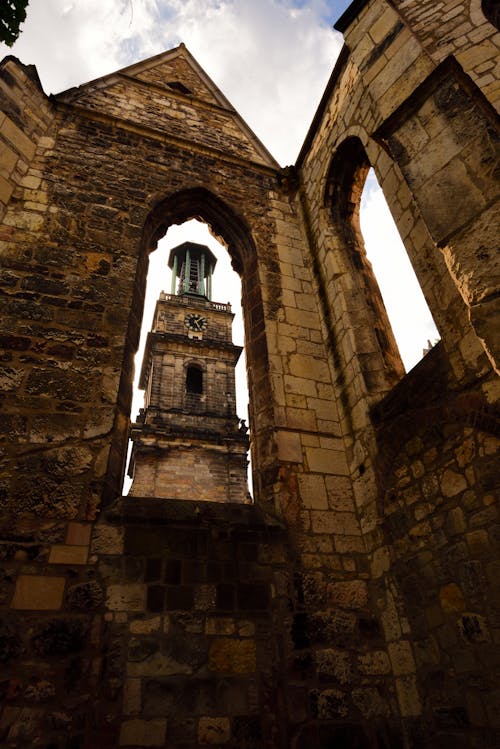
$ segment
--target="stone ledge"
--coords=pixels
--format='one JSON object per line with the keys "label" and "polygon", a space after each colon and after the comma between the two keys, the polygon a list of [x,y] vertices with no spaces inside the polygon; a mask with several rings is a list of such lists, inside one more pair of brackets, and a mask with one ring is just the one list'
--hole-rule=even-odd
{"label": "stone ledge", "polygon": [[143,497],[129,497],[125,496],[118,499],[115,504],[105,512],[105,517],[109,522],[144,523],[154,522],[156,525],[161,524],[180,523],[184,525],[193,525],[202,528],[208,525],[223,525],[226,529],[238,527],[277,532],[284,531],[284,525],[254,505],[235,504],[203,501],[197,501]]}

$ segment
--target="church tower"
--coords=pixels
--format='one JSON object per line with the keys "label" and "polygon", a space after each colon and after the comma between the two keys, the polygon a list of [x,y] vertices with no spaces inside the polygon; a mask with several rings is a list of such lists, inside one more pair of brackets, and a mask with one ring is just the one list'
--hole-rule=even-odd
{"label": "church tower", "polygon": [[129,472],[133,480],[130,492],[131,496],[242,503],[249,501],[247,481],[247,455],[249,443],[246,426],[236,416],[235,370],[242,348],[232,343],[232,322],[234,317],[230,304],[211,302],[213,272],[217,261],[207,246],[186,242],[171,250],[168,263],[172,271],[171,294],[162,292],[156,304],[152,329],[148,334],[139,385],[145,392],[144,406],[131,430],[133,446]]}

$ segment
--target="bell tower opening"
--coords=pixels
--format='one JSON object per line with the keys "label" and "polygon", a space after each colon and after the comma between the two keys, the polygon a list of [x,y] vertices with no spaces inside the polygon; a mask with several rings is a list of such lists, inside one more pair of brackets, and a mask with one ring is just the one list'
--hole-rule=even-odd
{"label": "bell tower opening", "polygon": [[186,377],[186,392],[191,394],[200,395],[203,393],[203,372],[198,366],[192,365],[188,367]]}

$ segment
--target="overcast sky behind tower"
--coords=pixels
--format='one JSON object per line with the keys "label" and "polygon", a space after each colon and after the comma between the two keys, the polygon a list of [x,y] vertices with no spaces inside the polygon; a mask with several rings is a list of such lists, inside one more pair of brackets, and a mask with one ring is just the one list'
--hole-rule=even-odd
{"label": "overcast sky behind tower", "polygon": [[[56,93],[109,73],[178,45],[182,41],[282,166],[294,163],[342,44],[342,36],[333,30],[333,24],[349,4],[348,0],[30,0],[20,37],[12,49],[0,44],[0,58],[11,53],[27,64],[35,64],[46,93]],[[437,334],[406,256],[400,250],[399,237],[375,180],[369,177],[364,193],[361,219],[367,249],[380,285],[404,362],[408,369],[419,360],[428,339],[435,341]],[[170,247],[186,239],[203,242],[206,236],[193,229],[187,237],[174,227],[168,233],[157,255],[154,275],[160,282],[149,292],[154,300],[162,288],[169,291],[170,283],[164,257]],[[239,291],[237,283],[231,299],[219,262],[216,274],[223,284],[219,288],[214,277],[214,300],[231,301],[236,312],[239,308]],[[215,240],[210,245],[219,254]],[[242,336],[237,327],[235,338]]]}

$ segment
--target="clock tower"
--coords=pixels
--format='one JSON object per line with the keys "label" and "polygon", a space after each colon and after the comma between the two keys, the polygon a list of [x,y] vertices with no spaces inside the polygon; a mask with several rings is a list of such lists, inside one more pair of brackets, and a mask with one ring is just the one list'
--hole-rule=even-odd
{"label": "clock tower", "polygon": [[147,338],[139,385],[145,391],[144,406],[131,428],[132,452],[128,473],[133,479],[129,495],[133,496],[244,503],[249,501],[247,478],[247,457],[249,441],[246,426],[236,416],[235,381],[235,367],[243,348],[232,343],[232,322],[234,317],[230,305],[211,301],[213,271],[217,261],[207,246],[186,242],[171,250],[168,263],[172,271],[171,294],[162,291],[156,305],[152,328]]}

